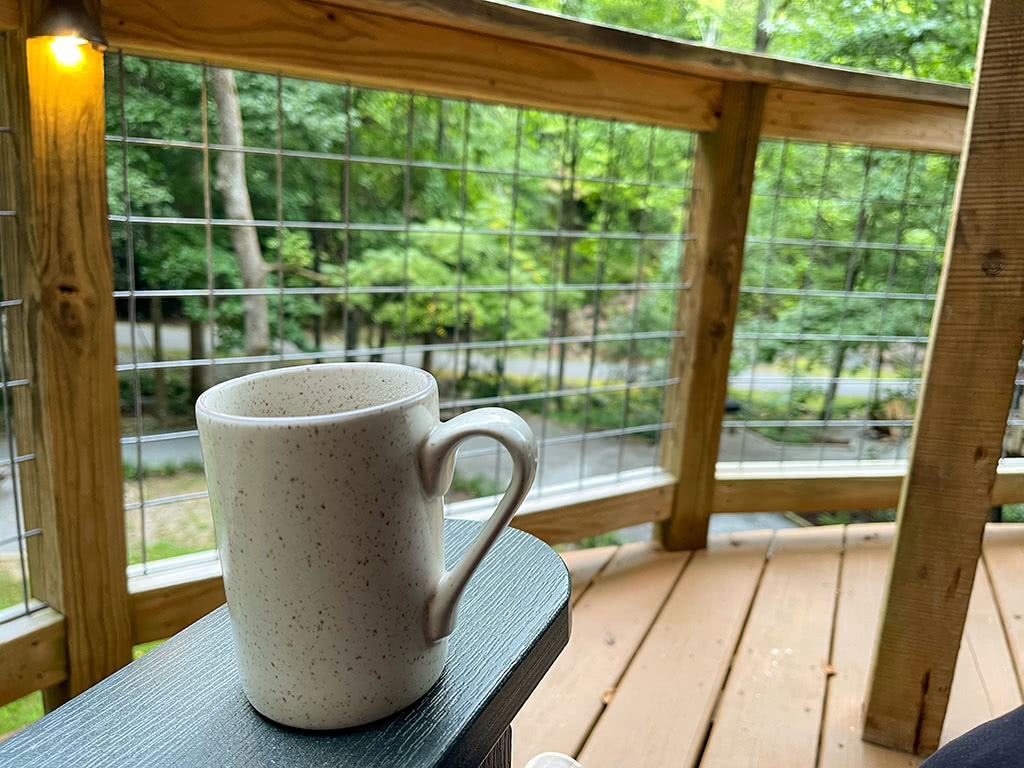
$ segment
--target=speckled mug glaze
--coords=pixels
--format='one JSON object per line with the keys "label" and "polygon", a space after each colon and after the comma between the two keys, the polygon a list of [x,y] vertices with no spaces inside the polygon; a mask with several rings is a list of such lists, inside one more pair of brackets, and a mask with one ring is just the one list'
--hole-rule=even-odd
{"label": "speckled mug glaze", "polygon": [[[420,698],[442,675],[457,602],[469,578],[525,497],[536,471],[536,443],[528,424],[508,410],[484,407],[440,424],[437,385],[432,376],[417,368],[383,363],[340,363],[261,372],[219,384],[199,397],[196,412],[242,686],[252,706],[271,720],[302,729],[336,729],[364,724],[397,712]],[[451,484],[456,448],[463,439],[480,435],[496,438],[511,454],[514,467],[510,486],[476,541],[453,571],[445,571],[443,551],[443,495]]]}

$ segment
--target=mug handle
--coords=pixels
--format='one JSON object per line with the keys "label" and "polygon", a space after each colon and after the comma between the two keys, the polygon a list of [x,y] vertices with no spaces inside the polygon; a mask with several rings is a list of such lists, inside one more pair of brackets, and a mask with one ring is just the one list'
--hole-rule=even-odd
{"label": "mug handle", "polygon": [[506,409],[490,407],[473,410],[434,426],[419,450],[419,468],[421,481],[427,494],[432,497],[442,496],[448,489],[453,479],[456,450],[461,441],[478,436],[491,437],[501,443],[512,457],[513,469],[511,481],[496,509],[454,569],[445,572],[427,606],[426,631],[429,640],[435,642],[451,634],[454,628],[457,603],[470,578],[500,534],[506,527],[525,498],[535,477],[537,466],[537,444],[531,428],[520,416]]}

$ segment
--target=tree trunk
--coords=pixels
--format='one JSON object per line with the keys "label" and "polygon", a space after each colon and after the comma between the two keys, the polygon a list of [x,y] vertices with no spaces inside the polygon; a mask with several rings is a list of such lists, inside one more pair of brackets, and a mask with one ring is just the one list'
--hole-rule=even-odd
{"label": "tree trunk", "polygon": [[772,15],[772,4],[773,0],[758,0],[756,12],[754,46],[753,50],[757,53],[766,53],[772,38],[772,32],[766,27]]}
{"label": "tree trunk", "polygon": [[433,340],[433,335],[430,331],[422,334],[421,340],[422,344],[426,347],[422,353],[421,368],[426,371],[431,372],[433,350],[428,345],[432,344]]}
{"label": "tree trunk", "polygon": [[[253,212],[246,178],[245,157],[242,152],[221,152],[217,163],[216,188],[222,195],[227,218],[237,220],[253,220]],[[217,107],[219,136],[222,144],[241,147],[244,143],[242,118],[238,93],[232,70],[211,68],[211,85]],[[247,289],[261,289],[265,287],[265,277],[272,268],[264,262],[256,228],[252,226],[235,226],[229,228],[243,286]],[[245,355],[265,355],[270,350],[267,295],[261,294],[243,296]],[[266,364],[254,366],[258,369],[267,368]]]}
{"label": "tree trunk", "polygon": [[[566,231],[574,230],[576,204],[575,206],[574,186],[570,185],[562,199],[562,225]],[[556,390],[564,389],[565,368],[568,349],[566,343],[560,343],[559,348]],[[571,280],[572,240],[567,238],[562,267],[562,283],[566,284]],[[558,336],[563,338],[568,336],[569,324],[569,308],[557,309],[558,327]],[[577,160],[577,154],[574,150],[570,158],[570,178],[575,179]],[[563,406],[563,398],[555,398],[555,404],[557,409],[561,410]]]}
{"label": "tree trunk", "polygon": [[[828,384],[823,405],[818,418],[823,421],[831,420],[834,404],[838,388],[838,379],[841,375],[847,349],[845,343],[837,340],[830,379]],[[855,245],[856,250],[853,256],[845,281],[844,290],[848,293],[852,291],[854,287],[861,268],[861,249]],[[867,213],[862,204],[855,229],[854,242],[859,244],[862,240],[865,232],[868,219]]]}
{"label": "tree trunk", "polygon": [[[313,315],[312,322],[313,339],[314,347],[319,352],[322,348],[322,326],[323,328],[322,315],[323,309],[322,302],[322,298],[320,294],[314,294],[313,299],[318,311]],[[318,274],[320,273],[321,258],[321,249],[318,243],[314,251],[313,271]],[[318,363],[324,362],[318,358],[314,361]]]}
{"label": "tree trunk", "polygon": [[351,308],[348,313],[348,319],[344,329],[346,356],[345,359],[348,363],[355,359],[350,351],[359,347],[359,334],[361,319],[360,309],[356,308]]}
{"label": "tree trunk", "polygon": [[[157,297],[151,300],[151,316],[153,332],[153,351],[154,361],[160,362],[164,359],[162,339],[162,300]],[[165,369],[160,368],[153,369],[154,377],[154,393],[156,416],[162,424],[167,417],[167,395]]]}
{"label": "tree trunk", "polygon": [[[189,320],[189,353],[190,359],[199,360],[206,358],[204,325],[201,321]],[[193,404],[207,387],[207,365],[193,365],[190,369],[190,399]]]}
{"label": "tree trunk", "polygon": [[445,103],[442,99],[439,103],[439,109],[437,125],[436,140],[436,156],[439,161],[443,158],[443,154],[445,139]]}
{"label": "tree trunk", "polygon": [[[472,370],[472,348],[467,346],[465,353],[465,360],[462,378],[463,381],[469,380]],[[470,315],[467,322],[466,331],[466,343],[469,344],[472,342],[472,319]],[[495,358],[497,362],[499,358],[496,354]]]}
{"label": "tree trunk", "polygon": [[381,362],[383,359],[383,349],[386,342],[387,330],[387,326],[385,323],[381,323],[377,328],[378,333],[376,342],[374,345],[379,351],[371,355],[371,362]]}

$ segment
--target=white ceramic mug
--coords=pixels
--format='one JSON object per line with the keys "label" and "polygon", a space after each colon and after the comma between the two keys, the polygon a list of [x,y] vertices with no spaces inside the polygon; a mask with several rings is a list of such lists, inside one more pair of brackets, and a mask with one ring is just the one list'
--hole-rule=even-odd
{"label": "white ceramic mug", "polygon": [[[526,496],[538,464],[535,439],[528,425],[518,415],[500,408],[480,408],[440,424],[437,383],[421,369],[384,363],[342,363],[281,369],[249,375],[217,385],[198,398],[196,413],[243,690],[254,707],[268,718],[297,728],[330,729],[359,725],[390,715],[419,699],[441,676],[458,600],[468,580]],[[451,485],[457,444],[472,436],[491,436],[504,445],[513,459],[512,481],[493,515],[457,567],[445,572],[443,548],[443,495]]]}

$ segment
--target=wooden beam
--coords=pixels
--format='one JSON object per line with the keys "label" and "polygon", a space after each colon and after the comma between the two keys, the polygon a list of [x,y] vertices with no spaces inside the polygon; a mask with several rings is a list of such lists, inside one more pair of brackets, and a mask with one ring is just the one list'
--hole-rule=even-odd
{"label": "wooden beam", "polygon": [[966,111],[961,105],[939,105],[916,102],[898,102],[885,98],[773,87],[768,89],[762,133],[766,136],[821,141],[826,137],[830,142],[953,154],[958,154],[962,148]]}
{"label": "wooden beam", "polygon": [[132,631],[131,643],[138,644],[166,638],[180,631],[223,604],[226,600],[219,561],[213,560],[208,563],[146,575],[129,580],[129,601]]}
{"label": "wooden beam", "polygon": [[673,73],[664,69],[406,19],[309,0],[248,0],[242,8],[234,4],[187,0],[155,4],[141,0],[111,0],[103,3],[104,28],[113,47],[189,60],[207,60],[222,65],[273,70],[287,74],[401,89],[412,88],[431,93],[521,105],[702,131],[714,126],[722,87],[716,81]]}
{"label": "wooden beam", "polygon": [[[783,467],[774,462],[761,467],[754,463],[743,464],[719,463],[711,505],[713,513],[777,512],[784,511],[803,513],[839,510],[877,510],[897,507],[906,466],[885,461],[867,461],[856,464],[839,462],[811,465],[795,462]],[[1000,505],[1024,502],[1024,469],[1020,460],[1008,460],[1000,465],[992,492],[992,505]]]}
{"label": "wooden beam", "polygon": [[47,383],[44,366],[42,293],[32,208],[32,166],[24,34],[18,30],[3,32],[3,94],[0,98],[0,124],[10,130],[0,133],[0,166],[8,171],[0,180],[0,208],[16,213],[0,219],[0,260],[5,300],[22,302],[4,310],[7,347],[9,352],[9,379],[27,381],[26,385],[10,388],[8,403],[13,410],[14,435],[19,455],[35,457],[18,465],[19,500],[26,529],[39,529],[44,533],[25,541],[31,574],[30,585],[32,595],[45,602],[60,591],[61,568],[56,535],[48,535],[56,529],[49,442],[50,437],[45,415],[45,390]]}
{"label": "wooden beam", "polygon": [[[57,62],[46,39],[30,39],[26,44],[33,189],[32,212],[40,295],[24,297],[27,311],[40,313],[43,362],[40,381],[54,502],[53,528],[42,535],[55,538],[60,582],[47,581],[46,601],[65,616],[69,670],[61,695],[49,699],[48,706],[81,692],[132,659],[125,570],[126,559],[114,318],[112,263],[107,216],[106,163],[104,139],[103,54],[86,45],[80,48],[81,59],[63,64]],[[29,6],[38,13],[39,1]]]}
{"label": "wooden beam", "polygon": [[375,0],[371,3],[354,0],[324,0],[335,5],[365,9],[370,6],[376,12],[504,37],[509,37],[667,69],[675,72],[724,81],[746,81],[775,86],[950,105],[960,107],[965,118],[971,90],[963,86],[860,71],[843,67],[810,63],[722,49],[654,34],[565,17],[551,12],[504,3],[499,0]]}
{"label": "wooden beam", "polygon": [[890,568],[890,582],[876,651],[863,733],[868,740],[925,755],[937,748],[993,488],[1024,329],[1024,152],[1024,53],[1018,44],[1024,34],[1024,5],[1016,0],[989,0],[983,24],[976,80],[951,227],[926,360],[908,470],[900,499],[898,531]]}
{"label": "wooden beam", "polygon": [[0,666],[0,706],[35,691],[52,687],[64,681],[67,676],[67,654],[64,617],[52,608],[45,608],[31,614],[0,624],[0,657],[5,660]]}
{"label": "wooden beam", "polygon": [[703,548],[707,534],[742,267],[745,238],[765,94],[765,86],[731,82],[724,86],[722,111],[718,131],[701,134],[697,143],[688,229],[693,235],[681,264],[681,282],[690,286],[679,301],[676,327],[686,333],[675,346],[670,373],[680,382],[666,397],[665,421],[675,426],[664,433],[660,465],[678,478],[671,517],[662,526],[662,540],[669,549]]}
{"label": "wooden beam", "polygon": [[552,545],[578,541],[583,538],[643,523],[665,520],[670,516],[675,482],[672,476],[662,475],[636,482],[603,487],[594,491],[542,498],[530,505],[525,513],[516,516],[510,525],[534,535]]}
{"label": "wooden beam", "polygon": [[766,119],[767,135],[944,152],[958,152],[957,132],[962,130],[969,90],[961,87],[725,51],[480,0],[379,0],[371,4],[342,0],[250,0],[242,12],[230,4],[183,0],[155,4],[141,0],[105,0],[102,19],[111,45],[131,52],[326,79],[528,106],[693,130],[714,129],[721,108],[722,82],[754,82],[771,86]]}

